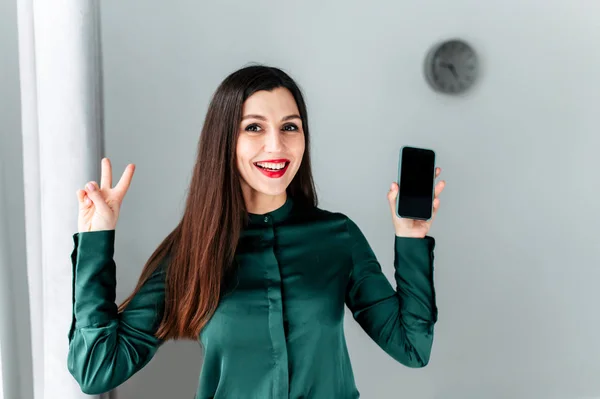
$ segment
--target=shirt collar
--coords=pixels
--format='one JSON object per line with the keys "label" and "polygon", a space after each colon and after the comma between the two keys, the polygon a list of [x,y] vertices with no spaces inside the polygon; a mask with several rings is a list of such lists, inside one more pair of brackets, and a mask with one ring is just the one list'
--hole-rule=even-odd
{"label": "shirt collar", "polygon": [[248,213],[250,223],[258,223],[262,224],[269,223],[277,223],[286,220],[290,214],[293,206],[293,201],[288,194],[286,200],[283,205],[276,209],[267,213],[261,214]]}

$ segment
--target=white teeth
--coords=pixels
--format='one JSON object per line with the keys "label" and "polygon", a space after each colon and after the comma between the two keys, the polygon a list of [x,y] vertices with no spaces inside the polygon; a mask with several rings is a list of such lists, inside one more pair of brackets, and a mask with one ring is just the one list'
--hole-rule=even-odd
{"label": "white teeth", "polygon": [[275,170],[280,170],[284,168],[286,163],[285,162],[281,163],[274,163],[258,162],[257,165],[264,168]]}

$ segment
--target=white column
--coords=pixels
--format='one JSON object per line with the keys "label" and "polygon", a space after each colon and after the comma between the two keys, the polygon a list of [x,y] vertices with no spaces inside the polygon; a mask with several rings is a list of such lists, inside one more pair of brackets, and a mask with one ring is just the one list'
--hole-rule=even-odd
{"label": "white column", "polygon": [[41,250],[40,183],[39,174],[40,170],[38,144],[37,106],[33,14],[33,0],[19,0],[17,4],[19,45],[19,64],[21,96],[21,121],[22,131],[25,216],[26,249],[30,315],[30,329],[32,359],[26,359],[32,363],[34,399],[43,399],[43,361],[44,357],[43,344],[43,309]]}
{"label": "white column", "polygon": [[82,393],[76,382],[67,370],[68,332],[71,323],[72,305],[72,270],[70,256],[73,244],[71,235],[77,230],[77,201],[75,192],[90,180],[99,180],[99,166],[103,151],[103,124],[99,0],[61,0],[45,1],[19,0],[19,42],[21,67],[24,168],[28,267],[31,305],[33,358],[36,388],[35,399],[78,399],[91,397]]}

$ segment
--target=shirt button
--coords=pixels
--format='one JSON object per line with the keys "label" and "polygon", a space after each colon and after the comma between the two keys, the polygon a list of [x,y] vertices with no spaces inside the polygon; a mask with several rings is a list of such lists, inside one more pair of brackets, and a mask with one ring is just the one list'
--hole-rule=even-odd
{"label": "shirt button", "polygon": [[269,222],[269,217],[267,216],[264,217],[264,222],[267,222],[265,223]]}

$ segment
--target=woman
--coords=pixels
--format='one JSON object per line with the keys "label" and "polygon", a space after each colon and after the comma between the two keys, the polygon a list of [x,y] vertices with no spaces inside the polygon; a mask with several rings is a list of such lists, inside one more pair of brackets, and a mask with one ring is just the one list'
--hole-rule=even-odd
{"label": "woman", "polygon": [[[115,231],[120,208],[134,172],[134,164],[128,165],[118,184],[113,189],[109,159],[103,159],[100,186],[93,182],[77,192],[79,203],[78,233],[73,235],[74,313],[69,338],[68,368],[84,392],[92,394],[108,391],[124,382],[149,362],[161,344],[168,339],[200,339],[205,355],[196,398],[325,399],[359,398],[342,329],[345,303],[363,329],[387,354],[408,367],[423,367],[428,363],[437,313],[432,276],[434,239],[426,235],[432,223],[399,219],[393,210],[398,187],[394,182],[388,194],[395,232],[395,260],[397,291],[392,288],[362,232],[349,217],[318,208],[311,168],[307,114],[302,94],[292,79],[279,69],[254,65],[233,73],[222,82],[211,101],[200,137],[197,156],[183,218],[149,258],[133,293],[119,308],[115,304],[115,263],[113,259]],[[438,209],[443,180],[435,187],[434,214]]]}

